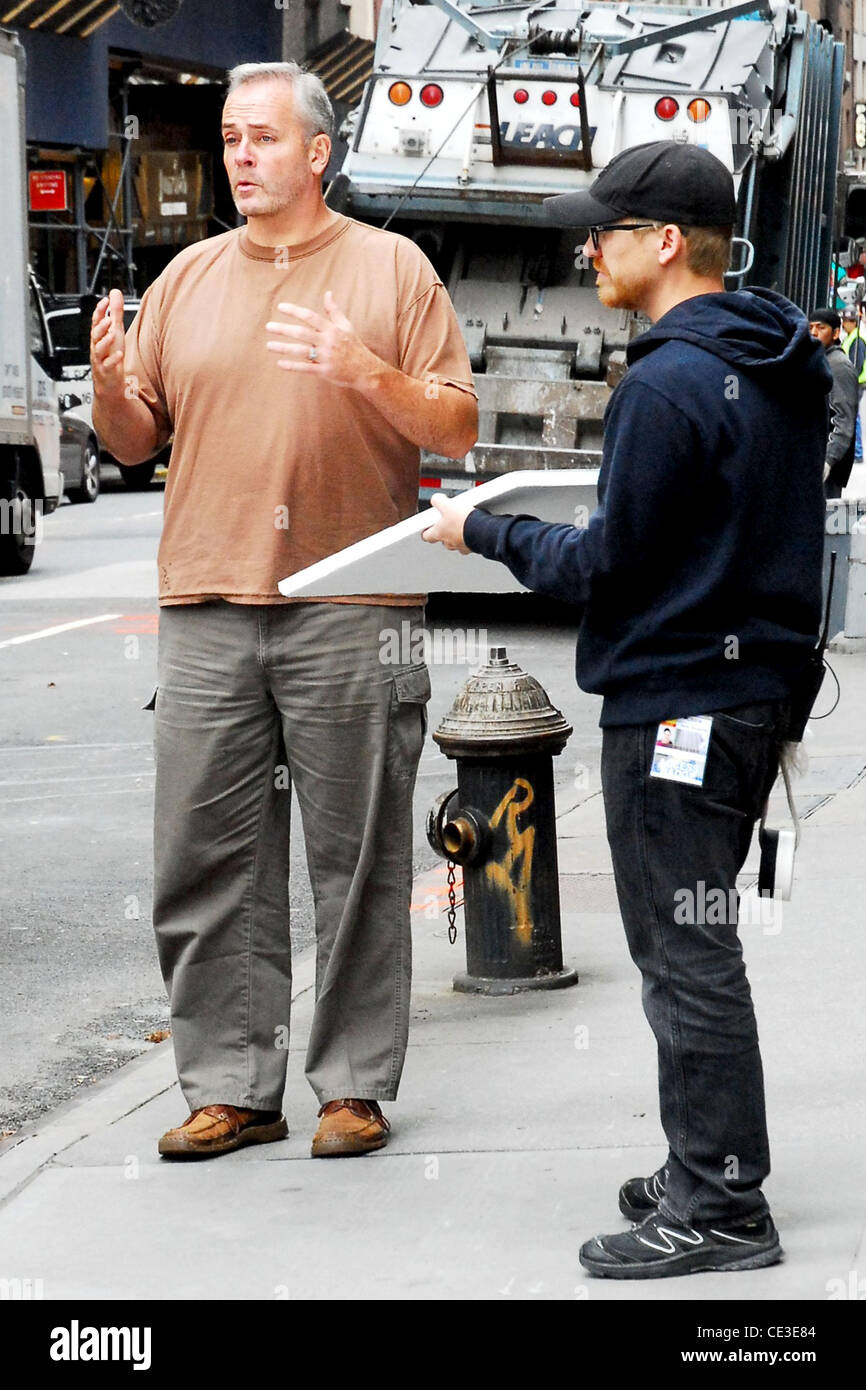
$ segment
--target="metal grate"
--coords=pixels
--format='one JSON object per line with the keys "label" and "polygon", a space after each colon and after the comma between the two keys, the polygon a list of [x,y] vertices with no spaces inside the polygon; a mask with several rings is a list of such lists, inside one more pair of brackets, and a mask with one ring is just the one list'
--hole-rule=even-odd
{"label": "metal grate", "polygon": [[372,73],[375,44],[345,31],[330,39],[310,54],[303,65],[321,79],[332,101],[345,102],[351,106],[360,102],[364,85]]}
{"label": "metal grate", "polygon": [[74,37],[86,38],[120,11],[118,0],[18,0],[17,4],[8,5],[0,16],[0,25],[13,25],[31,30],[64,34]]}

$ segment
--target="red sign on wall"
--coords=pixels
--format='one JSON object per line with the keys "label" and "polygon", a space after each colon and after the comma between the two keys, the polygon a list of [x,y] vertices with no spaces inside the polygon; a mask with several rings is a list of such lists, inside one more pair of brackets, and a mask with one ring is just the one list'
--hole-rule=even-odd
{"label": "red sign on wall", "polygon": [[64,170],[35,170],[29,172],[29,204],[31,211],[68,211],[66,175]]}

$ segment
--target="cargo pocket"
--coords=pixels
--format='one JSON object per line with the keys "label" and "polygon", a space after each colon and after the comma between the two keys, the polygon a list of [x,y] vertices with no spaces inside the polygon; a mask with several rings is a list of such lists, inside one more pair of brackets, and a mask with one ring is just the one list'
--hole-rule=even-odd
{"label": "cargo pocket", "polygon": [[430,678],[426,665],[419,665],[395,674],[392,685],[385,766],[390,776],[407,779],[415,776],[427,729],[427,717],[426,706],[431,694]]}

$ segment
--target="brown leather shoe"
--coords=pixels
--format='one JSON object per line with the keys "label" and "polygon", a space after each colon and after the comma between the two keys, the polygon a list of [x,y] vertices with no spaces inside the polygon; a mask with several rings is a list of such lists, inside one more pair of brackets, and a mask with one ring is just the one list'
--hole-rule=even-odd
{"label": "brown leather shoe", "polygon": [[288,1133],[286,1120],[280,1112],[239,1109],[230,1105],[215,1104],[195,1110],[182,1125],[166,1132],[159,1141],[158,1150],[162,1156],[182,1158],[205,1158],[229,1152],[248,1144],[266,1143],[286,1138]]}
{"label": "brown leather shoe", "polygon": [[377,1102],[351,1098],[343,1098],[324,1104],[319,1111],[320,1124],[312,1142],[311,1155],[315,1157],[359,1155],[381,1148],[386,1144],[390,1123],[383,1115]]}

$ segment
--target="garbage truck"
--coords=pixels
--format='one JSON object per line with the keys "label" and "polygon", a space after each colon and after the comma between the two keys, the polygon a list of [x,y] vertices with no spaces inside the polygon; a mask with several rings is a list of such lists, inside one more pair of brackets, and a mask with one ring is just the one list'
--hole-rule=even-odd
{"label": "garbage truck", "polygon": [[755,284],[777,289],[805,310],[828,298],[845,48],[804,12],[779,0],[705,6],[642,3],[496,4],[481,0],[383,0],[371,78],[344,127],[349,153],[326,195],[330,206],[413,238],[429,256],[451,295],[465,337],[479,397],[481,434],[469,456],[457,462],[428,454],[422,460],[421,503],[440,487],[453,491],[515,469],[598,467],[605,405],[625,369],[625,347],[647,324],[632,312],[604,308],[595,294],[595,275],[581,253],[585,232],[551,227],[542,209],[545,197],[589,186],[613,156],[630,146],[659,138],[700,145],[719,157],[734,174],[738,208],[728,289]]}
{"label": "garbage truck", "polygon": [[63,494],[61,471],[61,425],[52,351],[40,291],[29,269],[25,116],[25,54],[16,35],[0,29],[0,186],[3,202],[3,217],[0,221],[0,575],[24,574],[30,569],[43,515],[55,510]]}

